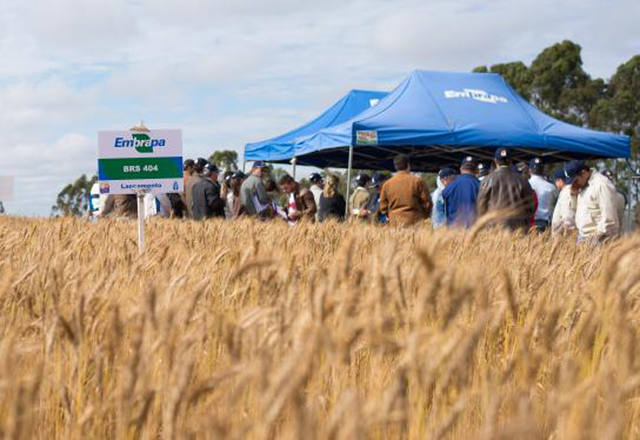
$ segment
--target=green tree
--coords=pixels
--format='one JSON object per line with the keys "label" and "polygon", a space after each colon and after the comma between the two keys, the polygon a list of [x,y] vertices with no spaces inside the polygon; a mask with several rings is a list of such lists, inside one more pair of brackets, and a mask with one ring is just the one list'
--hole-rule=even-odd
{"label": "green tree", "polygon": [[90,195],[91,188],[97,180],[96,174],[89,179],[83,173],[76,181],[65,186],[58,194],[56,199],[56,203],[52,208],[52,215],[73,216],[81,216],[87,212],[88,206],[88,199]]}
{"label": "green tree", "polygon": [[582,68],[581,47],[577,44],[566,40],[561,43],[557,43],[543,50],[533,61],[530,68],[532,77],[531,92],[531,102],[543,111],[557,118],[579,125],[585,125],[589,123],[588,116],[591,109],[605,94],[605,82],[600,79],[593,80]]}
{"label": "green tree", "polygon": [[215,150],[209,157],[209,162],[213,163],[219,168],[225,170],[234,171],[238,171],[237,159],[238,161],[238,152],[231,150]]}
{"label": "green tree", "polygon": [[280,179],[282,176],[290,174],[288,171],[283,168],[279,167],[275,167],[271,164],[268,164],[269,174],[272,179],[277,183]]}
{"label": "green tree", "polygon": [[515,91],[529,101],[532,81],[533,78],[530,69],[521,61],[516,62],[497,64],[493,65],[489,68],[482,66],[476,68],[472,71],[479,73],[486,73],[488,72],[500,74],[511,86]]}
{"label": "green tree", "polygon": [[[640,99],[640,55],[636,55],[618,67],[616,73],[612,76],[607,85],[605,94],[591,110],[589,115],[590,125],[598,129],[621,133],[631,136],[632,144],[631,164],[636,171],[640,165]],[[637,178],[633,180],[632,188],[627,188],[626,181],[633,173],[627,166],[617,161],[607,161],[606,165],[619,178],[619,187],[637,196],[639,191]]]}

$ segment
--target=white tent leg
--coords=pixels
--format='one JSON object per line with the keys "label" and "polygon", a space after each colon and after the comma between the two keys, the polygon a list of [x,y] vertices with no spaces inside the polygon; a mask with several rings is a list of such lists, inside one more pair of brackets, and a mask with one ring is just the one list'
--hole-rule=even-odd
{"label": "white tent leg", "polygon": [[352,171],[353,151],[353,145],[350,145],[349,148],[347,175],[345,205],[345,220],[348,220],[349,216],[349,203],[350,193],[351,175]]}

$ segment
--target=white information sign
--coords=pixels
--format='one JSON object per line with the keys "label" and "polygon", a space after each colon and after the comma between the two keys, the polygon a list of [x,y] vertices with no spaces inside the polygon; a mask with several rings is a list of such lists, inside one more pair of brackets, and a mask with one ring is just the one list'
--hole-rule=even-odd
{"label": "white information sign", "polygon": [[99,189],[101,194],[135,194],[139,189],[156,194],[182,192],[183,188],[182,136],[181,130],[151,130],[146,132],[130,131],[98,131],[98,171]]}

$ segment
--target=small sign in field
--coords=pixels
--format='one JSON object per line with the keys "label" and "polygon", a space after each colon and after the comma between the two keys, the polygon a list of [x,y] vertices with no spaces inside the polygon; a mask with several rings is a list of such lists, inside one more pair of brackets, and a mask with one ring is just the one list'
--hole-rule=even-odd
{"label": "small sign in field", "polygon": [[182,143],[182,135],[180,130],[152,130],[147,132],[123,131],[98,131],[98,177],[100,184],[100,192],[104,194],[134,194],[141,189],[155,194],[179,192],[183,190]]}

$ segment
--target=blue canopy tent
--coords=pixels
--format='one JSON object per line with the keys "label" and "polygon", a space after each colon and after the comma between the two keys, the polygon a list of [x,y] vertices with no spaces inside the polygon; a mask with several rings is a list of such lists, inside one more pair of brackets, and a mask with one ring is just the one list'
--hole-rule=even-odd
{"label": "blue canopy tent", "polygon": [[419,171],[434,171],[445,164],[456,163],[466,154],[482,159],[491,159],[497,147],[512,147],[516,158],[527,159],[533,156],[543,156],[549,162],[572,159],[625,158],[630,156],[630,137],[590,130],[559,121],[541,112],[516,93],[499,74],[492,74],[415,71],[375,106],[344,122],[318,131],[297,140],[294,153],[298,164],[322,167],[354,167],[360,169],[393,169],[392,157],[400,153],[411,154],[412,169]]}
{"label": "blue canopy tent", "polygon": [[361,113],[365,110],[375,105],[386,96],[386,92],[359,90],[352,90],[315,119],[300,127],[280,136],[259,142],[246,144],[244,152],[244,160],[261,160],[273,162],[287,162],[294,157],[294,148],[295,140],[301,137],[306,136],[333,125],[339,124]]}

